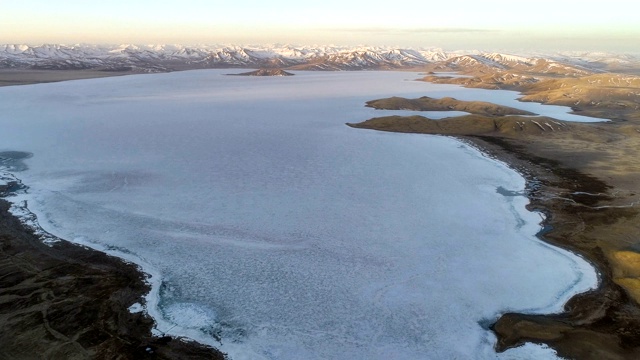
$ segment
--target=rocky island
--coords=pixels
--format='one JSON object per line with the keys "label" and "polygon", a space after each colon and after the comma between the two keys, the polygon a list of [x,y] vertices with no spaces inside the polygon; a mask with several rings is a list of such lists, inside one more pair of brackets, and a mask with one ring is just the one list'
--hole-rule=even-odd
{"label": "rocky island", "polygon": [[241,73],[237,74],[230,74],[228,75],[245,76],[292,76],[295,74],[282,70],[283,69],[278,69],[262,68],[264,69],[259,69],[254,71]]}
{"label": "rocky island", "polygon": [[[98,251],[59,239],[53,242],[45,243],[42,238],[9,212],[10,203],[3,198],[25,188],[20,181],[2,176],[0,171],[0,358],[7,359],[224,359],[224,354],[212,348],[187,339],[151,334],[154,323],[150,316],[141,310],[135,311],[135,306],[144,303],[144,296],[150,289],[145,277],[138,266]],[[21,161],[31,155],[21,152],[0,152],[0,167],[12,169],[27,168]]]}

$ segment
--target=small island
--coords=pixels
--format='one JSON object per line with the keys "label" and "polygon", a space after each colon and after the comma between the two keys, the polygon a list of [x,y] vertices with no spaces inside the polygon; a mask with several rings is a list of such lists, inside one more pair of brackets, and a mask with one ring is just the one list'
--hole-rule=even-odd
{"label": "small island", "polygon": [[282,70],[283,69],[267,68],[263,68],[254,71],[241,73],[237,74],[229,74],[227,75],[240,76],[292,76],[295,74]]}

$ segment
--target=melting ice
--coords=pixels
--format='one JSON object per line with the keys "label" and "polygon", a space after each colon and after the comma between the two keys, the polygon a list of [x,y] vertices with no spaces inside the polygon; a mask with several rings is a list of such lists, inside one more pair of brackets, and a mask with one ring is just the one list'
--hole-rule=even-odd
{"label": "melting ice", "polygon": [[159,331],[187,335],[222,348],[234,359],[337,359],[554,358],[553,350],[532,345],[495,355],[493,335],[482,326],[506,311],[557,312],[572,294],[596,285],[596,273],[583,259],[536,240],[541,215],[526,211],[527,198],[515,195],[525,187],[522,176],[453,138],[387,133],[348,128],[344,123],[364,120],[385,113],[364,107],[365,101],[388,96],[450,96],[495,102],[532,110],[514,100],[512,93],[481,91],[412,81],[419,74],[390,72],[300,72],[294,77],[265,78],[224,76],[224,70],[119,77],[0,89],[0,150],[30,151],[29,169],[15,173],[31,190],[24,197],[46,231],[108,251],[143,264],[156,284],[147,309],[158,317]]}

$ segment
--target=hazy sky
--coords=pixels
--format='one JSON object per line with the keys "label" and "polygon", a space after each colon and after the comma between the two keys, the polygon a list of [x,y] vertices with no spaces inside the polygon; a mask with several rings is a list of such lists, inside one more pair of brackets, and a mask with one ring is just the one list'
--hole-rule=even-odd
{"label": "hazy sky", "polygon": [[640,28],[636,0],[538,0],[534,1],[500,0],[384,0],[324,0],[320,1],[252,0],[99,0],[0,0],[0,43],[66,43],[109,43],[254,44],[269,43],[408,46],[415,47],[440,47],[445,49],[516,50],[613,50],[631,52],[640,52]]}

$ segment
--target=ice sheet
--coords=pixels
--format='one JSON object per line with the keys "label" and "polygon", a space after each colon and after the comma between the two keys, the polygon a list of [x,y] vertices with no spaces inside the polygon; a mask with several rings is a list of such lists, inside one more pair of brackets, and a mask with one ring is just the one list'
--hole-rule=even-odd
{"label": "ice sheet", "polygon": [[505,101],[507,94],[411,81],[417,73],[375,72],[330,73],[300,72],[294,77],[261,78],[224,76],[225,70],[120,77],[0,89],[0,149],[32,152],[28,169],[15,174],[31,189],[22,197],[48,232],[120,255],[145,266],[155,285],[146,308],[159,319],[158,331],[190,336],[221,347],[236,359],[353,359],[478,358],[553,358],[554,351],[531,344],[496,356],[493,335],[481,326],[506,311],[557,312],[570,295],[596,285],[596,272],[581,258],[539,242],[534,235],[539,229],[540,215],[526,211],[527,198],[513,195],[524,188],[523,178],[500,162],[489,159],[469,146],[446,137],[384,133],[349,128],[343,123],[362,121],[381,113],[363,106],[367,100],[390,96],[448,96],[498,102],[523,109],[522,103]]}

